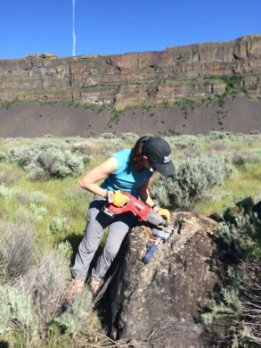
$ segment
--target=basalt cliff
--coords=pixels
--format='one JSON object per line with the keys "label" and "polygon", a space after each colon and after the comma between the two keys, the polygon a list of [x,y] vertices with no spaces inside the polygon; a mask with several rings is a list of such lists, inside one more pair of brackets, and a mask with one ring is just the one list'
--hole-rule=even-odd
{"label": "basalt cliff", "polygon": [[[117,112],[139,106],[144,108],[151,107],[167,107],[180,106],[179,102],[185,100],[181,114],[184,116],[184,108],[188,107],[198,99],[204,101],[219,97],[219,108],[223,97],[241,95],[246,101],[251,99],[259,104],[253,108],[260,110],[261,82],[261,35],[254,35],[223,43],[210,43],[168,48],[163,51],[155,52],[131,53],[118,55],[82,56],[63,58],[48,54],[30,55],[22,59],[8,60],[0,60],[0,100],[2,104],[8,102],[45,102],[45,105],[56,101],[67,105],[94,106],[100,107],[100,113],[110,108]],[[112,117],[104,115],[107,123],[101,127],[105,129]],[[188,123],[183,120],[177,128],[186,127]],[[258,129],[258,120],[251,126]],[[210,130],[218,125],[218,120],[214,126],[209,126]],[[112,132],[116,128],[111,121]],[[164,130],[172,128],[167,124]],[[253,118],[257,118],[255,110]],[[183,130],[191,132],[190,128]],[[90,124],[92,120],[87,117]]]}

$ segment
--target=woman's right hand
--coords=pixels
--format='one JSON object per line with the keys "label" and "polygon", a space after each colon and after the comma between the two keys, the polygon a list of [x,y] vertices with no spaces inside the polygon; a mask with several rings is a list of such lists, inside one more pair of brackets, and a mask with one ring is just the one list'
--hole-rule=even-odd
{"label": "woman's right hand", "polygon": [[113,191],[108,192],[108,198],[109,202],[113,204],[114,206],[118,207],[122,207],[128,203],[130,199],[129,197],[119,190],[111,192]]}

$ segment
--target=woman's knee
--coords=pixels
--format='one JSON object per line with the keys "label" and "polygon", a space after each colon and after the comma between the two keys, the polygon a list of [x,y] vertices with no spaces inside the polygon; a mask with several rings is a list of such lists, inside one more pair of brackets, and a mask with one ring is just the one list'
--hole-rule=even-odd
{"label": "woman's knee", "polygon": [[104,249],[105,253],[107,253],[112,256],[113,259],[117,254],[118,253],[123,241],[129,230],[127,226],[121,226],[123,227],[120,231],[117,227],[117,229],[110,229],[105,245]]}
{"label": "woman's knee", "polygon": [[117,242],[119,243],[109,244],[105,245],[104,250],[104,254],[106,254],[106,257],[112,260],[114,259],[119,251],[121,244],[121,242]]}

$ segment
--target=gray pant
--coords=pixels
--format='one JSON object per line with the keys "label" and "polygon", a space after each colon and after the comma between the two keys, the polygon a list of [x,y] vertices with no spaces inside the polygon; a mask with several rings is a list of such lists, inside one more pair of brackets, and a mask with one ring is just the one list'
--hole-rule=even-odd
{"label": "gray pant", "polygon": [[89,270],[90,264],[97,250],[105,228],[109,225],[109,231],[103,251],[102,255],[98,259],[95,267],[92,271],[92,274],[103,279],[106,273],[113,261],[119,250],[123,240],[130,228],[134,227],[137,222],[137,218],[131,213],[126,213],[120,214],[112,218],[106,215],[102,210],[106,200],[96,195],[90,205],[87,220],[87,224],[84,236],[79,246],[74,265],[71,270],[74,278],[85,281]]}

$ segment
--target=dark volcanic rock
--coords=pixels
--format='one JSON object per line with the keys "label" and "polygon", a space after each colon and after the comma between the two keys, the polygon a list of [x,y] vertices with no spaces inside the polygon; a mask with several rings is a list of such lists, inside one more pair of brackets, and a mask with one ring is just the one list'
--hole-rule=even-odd
{"label": "dark volcanic rock", "polygon": [[173,348],[191,348],[216,347],[216,345],[209,342],[200,321],[200,311],[210,305],[210,298],[218,281],[218,277],[212,268],[213,258],[216,248],[213,238],[213,234],[217,224],[215,221],[189,213],[178,213],[175,218],[180,224],[179,233],[174,236],[168,244],[160,245],[150,264],[144,266],[142,259],[146,250],[146,243],[141,227],[135,228],[130,234],[118,272],[112,286],[110,304],[111,314],[111,335],[115,338],[130,338],[129,344],[134,347]]}
{"label": "dark volcanic rock", "polygon": [[133,53],[109,56],[84,56],[61,58],[52,55],[42,54],[14,60],[0,60],[0,100],[41,101],[66,101],[86,103],[97,105],[112,105],[118,110],[126,107],[149,103],[157,105],[166,102],[174,102],[181,98],[194,96],[198,97],[216,95],[221,95],[225,92],[228,81],[223,79],[224,76],[233,77],[241,76],[240,80],[233,80],[240,91],[248,92],[252,96],[259,96],[261,88],[260,76],[261,70],[261,35],[252,35],[228,42],[218,43],[209,43],[169,48],[164,51]]}
{"label": "dark volcanic rock", "polygon": [[199,44],[169,48],[164,51],[133,53],[109,56],[82,56],[62,58],[47,54],[36,55],[14,60],[0,60],[0,137],[32,137],[50,134],[57,136],[95,136],[107,131],[115,133],[128,132],[136,132],[141,135],[147,133],[174,134],[178,133],[195,134],[216,131],[245,132],[260,131],[261,127],[260,117],[261,75],[261,35],[252,35],[228,42]]}

